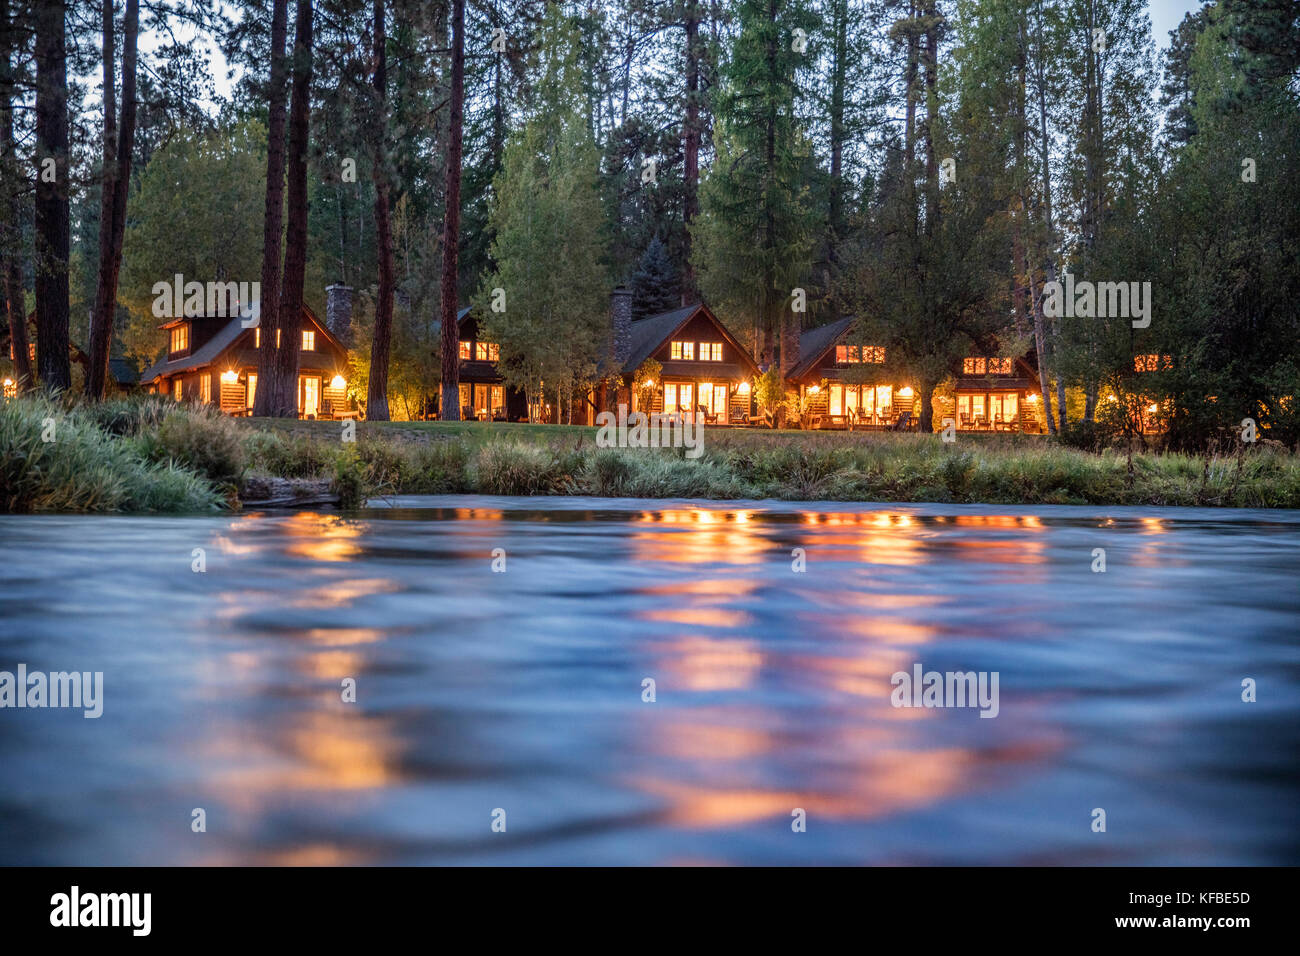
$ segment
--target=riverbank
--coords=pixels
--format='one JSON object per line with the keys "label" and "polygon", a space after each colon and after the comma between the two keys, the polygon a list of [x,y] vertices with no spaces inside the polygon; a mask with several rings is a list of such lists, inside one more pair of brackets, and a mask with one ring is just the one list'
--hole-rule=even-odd
{"label": "riverbank", "polygon": [[71,407],[32,397],[0,403],[0,512],[192,512],[243,508],[253,489],[284,478],[316,501],[335,499],[344,509],[359,507],[366,498],[394,494],[585,495],[599,497],[810,500],[1014,504],[1064,504],[1300,508],[1300,456],[1272,444],[1240,445],[1225,453],[1195,456],[1144,451],[1089,453],[1036,436],[966,436],[946,445],[937,435],[706,429],[701,456],[687,459],[682,449],[597,448],[595,428],[470,422],[357,423],[354,441],[345,441],[342,423],[229,418],[202,407],[180,407],[166,398],[148,397]]}

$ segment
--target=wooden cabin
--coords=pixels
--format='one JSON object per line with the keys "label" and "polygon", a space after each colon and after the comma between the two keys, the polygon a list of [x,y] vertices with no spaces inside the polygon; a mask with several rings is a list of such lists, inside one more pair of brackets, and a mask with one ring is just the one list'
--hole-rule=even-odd
{"label": "wooden cabin", "polygon": [[786,375],[791,397],[798,399],[803,426],[813,428],[887,430],[917,430],[921,404],[919,393],[905,380],[905,376],[890,369],[888,350],[883,346],[846,344],[855,321],[851,316],[802,332],[799,338],[799,357]]}
{"label": "wooden cabin", "polygon": [[[110,357],[105,392],[110,396],[129,394],[140,389],[140,376],[130,361],[123,357]],[[36,324],[36,314],[33,309],[27,316],[27,342],[28,358],[34,374],[37,367]],[[69,342],[70,363],[81,366],[83,374],[88,374],[90,363],[89,354],[74,342]],[[15,372],[3,376],[1,393],[5,397],[14,397],[17,392],[17,384],[14,379]],[[14,344],[4,326],[3,333],[8,340],[8,357],[11,364],[15,361]]]}
{"label": "wooden cabin", "polygon": [[[502,421],[525,421],[528,417],[526,397],[522,391],[505,385],[498,369],[500,345],[480,338],[479,322],[471,307],[459,310],[457,317],[459,333],[459,384],[461,420]],[[436,334],[441,334],[441,322],[436,322]]]}
{"label": "wooden cabin", "polygon": [[945,400],[940,410],[954,418],[958,431],[1009,432],[1040,434],[1046,430],[1042,408],[1035,354],[1031,351],[1019,358],[983,354],[966,356],[953,366],[954,396],[951,405]]}
{"label": "wooden cabin", "polygon": [[[233,415],[251,415],[257,387],[259,350],[263,331],[260,327],[246,327],[241,316],[196,316],[172,319],[158,327],[168,334],[168,352],[141,375],[141,382],[149,391],[169,395],[179,401],[195,401],[219,406],[221,410]],[[354,416],[346,395],[347,350],[305,304],[300,319],[298,394],[298,415],[305,419],[323,419]],[[253,303],[252,317],[259,316],[259,303]]]}
{"label": "wooden cabin", "polygon": [[[698,304],[630,321],[626,343],[627,355],[621,366],[624,381],[634,382],[629,409],[654,414],[680,414],[690,421],[700,420],[707,424],[747,424],[753,412],[752,380],[762,373],[748,352],[705,304]],[[649,407],[641,408],[642,382],[635,377],[650,358],[662,366],[653,387],[653,399]]]}

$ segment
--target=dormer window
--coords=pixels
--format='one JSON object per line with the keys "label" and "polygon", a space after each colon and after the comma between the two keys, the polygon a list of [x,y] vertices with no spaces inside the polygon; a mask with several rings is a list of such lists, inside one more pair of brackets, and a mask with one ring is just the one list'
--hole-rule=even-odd
{"label": "dormer window", "polygon": [[885,348],[880,346],[837,345],[836,350],[836,363],[841,365],[866,363],[881,364],[885,362]]}
{"label": "dormer window", "polygon": [[693,361],[695,357],[695,342],[673,341],[670,345],[670,354],[672,359],[677,360]]}
{"label": "dormer window", "polygon": [[1008,357],[965,357],[963,361],[962,373],[966,375],[1012,375],[1012,359]]}
{"label": "dormer window", "polygon": [[475,342],[475,359],[479,361],[499,361],[499,345],[494,343]]}
{"label": "dormer window", "polygon": [[461,360],[466,361],[471,360],[471,343],[467,341],[459,341],[459,356]]}
{"label": "dormer window", "polygon": [[315,351],[315,330],[302,330],[302,351]]}
{"label": "dormer window", "polygon": [[170,333],[170,353],[178,353],[189,349],[189,328],[188,323],[184,323],[172,329]]}
{"label": "dormer window", "polygon": [[1141,372],[1156,371],[1161,369],[1168,370],[1172,369],[1172,355],[1146,354],[1134,356],[1135,372]]}

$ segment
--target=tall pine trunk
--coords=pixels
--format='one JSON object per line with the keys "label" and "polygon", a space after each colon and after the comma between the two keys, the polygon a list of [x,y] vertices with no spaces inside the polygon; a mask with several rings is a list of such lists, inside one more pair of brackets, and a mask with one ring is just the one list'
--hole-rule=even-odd
{"label": "tall pine trunk", "polygon": [[274,376],[276,339],[280,327],[279,314],[285,175],[285,121],[287,62],[285,54],[288,0],[273,0],[271,31],[267,170],[259,314],[260,340],[258,363],[258,379],[263,384],[254,395],[254,415],[269,416],[274,414],[274,395],[270,385]]}
{"label": "tall pine trunk", "polygon": [[91,399],[102,399],[106,391],[122,251],[136,120],[136,79],[139,0],[127,0],[124,14],[121,122],[117,123],[114,99],[114,79],[113,1],[104,0],[103,78],[104,82],[104,131],[99,263],[98,279],[89,335],[89,370],[85,392]]}
{"label": "tall pine trunk", "polygon": [[386,30],[384,0],[375,0],[373,8],[374,70],[373,83],[376,113],[373,176],[375,191],[375,216],[378,283],[372,343],[366,414],[368,420],[386,421],[390,418],[387,391],[391,343],[394,290],[394,256],[390,214],[390,183],[387,164]]}
{"label": "tall pine trunk", "polygon": [[64,0],[47,0],[34,4],[36,84],[35,124],[36,142],[36,182],[34,212],[35,250],[35,291],[38,379],[47,390],[69,389],[71,385],[69,346],[69,261],[70,251],[66,25]]}
{"label": "tall pine trunk", "polygon": [[279,306],[279,327],[282,337],[278,348],[271,342],[274,359],[270,385],[272,407],[269,413],[275,417],[295,417],[297,413],[299,353],[306,257],[308,208],[307,181],[310,93],[312,72],[313,12],[311,0],[298,0],[293,57],[293,78],[288,122],[287,187],[288,210],[283,277]]}
{"label": "tall pine trunk", "polygon": [[459,386],[458,276],[458,259],[460,235],[460,209],[464,90],[464,0],[454,0],[453,15],[452,81],[451,85],[446,177],[446,205],[443,241],[443,268],[441,282],[441,418],[448,421],[460,421]]}
{"label": "tall pine trunk", "polygon": [[20,393],[34,384],[32,367],[29,356],[21,260],[22,234],[19,191],[24,178],[18,175],[14,136],[13,115],[15,87],[14,60],[15,35],[8,0],[0,0],[0,134],[0,167],[4,193],[0,210],[4,228],[0,232],[0,269],[3,273],[6,316],[14,359],[16,386]]}
{"label": "tall pine trunk", "polygon": [[698,299],[697,280],[691,258],[691,226],[699,212],[699,155],[702,137],[700,118],[700,88],[701,56],[699,30],[701,17],[699,0],[687,0],[684,11],[686,74],[685,120],[683,133],[684,179],[683,221],[685,226],[683,259],[684,267],[680,302],[685,307]]}

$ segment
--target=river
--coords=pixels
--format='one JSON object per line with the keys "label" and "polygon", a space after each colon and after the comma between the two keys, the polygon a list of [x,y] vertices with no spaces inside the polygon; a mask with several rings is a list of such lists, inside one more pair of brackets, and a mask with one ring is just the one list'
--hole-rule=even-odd
{"label": "river", "polygon": [[[209,517],[0,516],[0,671],[103,673],[102,717],[71,708],[0,708],[0,864],[1300,864],[1296,754],[1300,752],[1300,511],[656,501],[563,498],[409,497],[350,515],[312,511]],[[923,672],[996,674],[998,707],[896,707],[895,674]]]}

